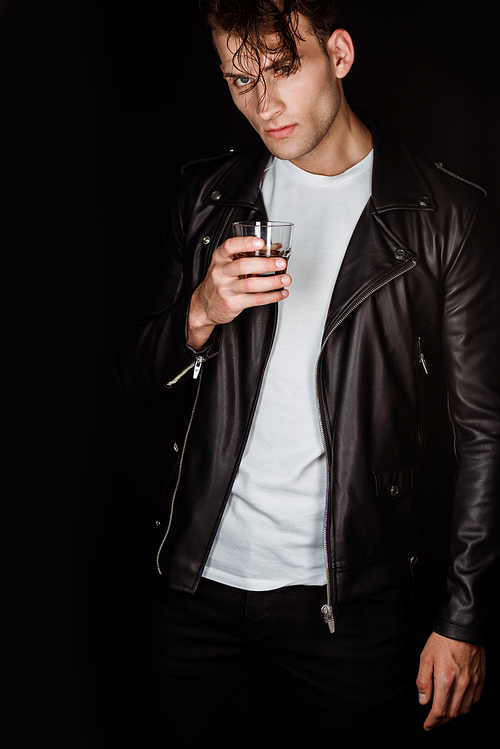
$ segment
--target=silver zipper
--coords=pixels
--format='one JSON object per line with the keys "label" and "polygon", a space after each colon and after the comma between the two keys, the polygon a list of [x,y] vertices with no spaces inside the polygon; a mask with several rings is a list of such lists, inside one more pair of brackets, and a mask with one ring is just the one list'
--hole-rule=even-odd
{"label": "silver zipper", "polygon": [[[421,374],[418,378],[418,402],[419,410],[417,424],[417,436],[419,447],[424,447],[424,439],[423,416],[424,409],[423,402],[423,392],[424,390],[422,377]],[[427,365],[422,349],[421,337],[420,336],[416,338],[417,346],[417,355],[418,364],[421,364],[426,376],[429,372]]]}
{"label": "silver zipper", "polygon": [[419,337],[417,338],[418,352],[418,360],[420,364],[422,364],[425,374],[429,375],[429,372],[425,358],[423,353],[421,349],[421,338]]}
{"label": "silver zipper", "polygon": [[326,604],[322,606],[321,611],[327,624],[331,634],[335,633],[335,623],[328,558],[328,547],[327,534],[328,530],[329,480],[330,469],[329,464],[327,446],[321,414],[318,383],[319,377],[320,360],[324,349],[329,339],[333,333],[346,318],[370,296],[388,283],[402,275],[416,266],[416,260],[413,260],[407,267],[400,269],[395,273],[371,290],[365,294],[354,304],[350,307],[332,328],[326,337],[322,346],[317,360],[316,369],[316,402],[319,419],[320,430],[326,461],[326,495],[323,525],[323,540],[326,578],[327,600]]}
{"label": "silver zipper", "polygon": [[193,378],[194,380],[198,379],[198,377],[200,373],[202,365],[205,360],[205,358],[201,356],[197,356],[194,365],[193,374]]}
{"label": "silver zipper", "polygon": [[165,387],[171,387],[175,385],[180,379],[192,369],[194,368],[196,363],[196,359],[192,362],[177,375],[171,380],[163,385]]}
{"label": "silver zipper", "polygon": [[172,498],[169,518],[164,537],[158,550],[156,559],[157,569],[160,575],[162,574],[159,561],[160,555],[169,533],[172,522],[175,499],[178,489],[180,481],[184,456],[188,438],[192,424],[197,404],[201,386],[202,372],[201,368],[203,361],[202,357],[197,357],[197,363],[200,358],[198,373],[197,372],[198,386],[194,402],[184,440],[180,459],[177,479]]}
{"label": "silver zipper", "polygon": [[201,356],[197,356],[193,362],[192,362],[185,368],[175,377],[171,380],[163,385],[165,387],[171,387],[175,385],[180,379],[192,369],[193,369],[193,379],[197,379],[202,365],[206,358]]}

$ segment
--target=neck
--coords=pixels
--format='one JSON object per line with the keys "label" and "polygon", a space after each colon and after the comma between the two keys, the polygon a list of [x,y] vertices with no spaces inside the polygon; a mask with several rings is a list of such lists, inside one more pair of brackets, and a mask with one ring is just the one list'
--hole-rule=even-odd
{"label": "neck", "polygon": [[371,132],[354,113],[349,106],[343,95],[339,110],[330,130],[320,144],[311,152],[290,162],[303,170],[314,174],[332,176],[342,173],[356,164],[369,154],[373,146]]}

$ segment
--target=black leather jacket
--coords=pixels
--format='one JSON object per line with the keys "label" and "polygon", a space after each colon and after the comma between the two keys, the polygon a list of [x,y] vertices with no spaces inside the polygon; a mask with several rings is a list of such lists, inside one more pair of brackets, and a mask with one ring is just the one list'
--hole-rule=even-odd
{"label": "black leather jacket", "polygon": [[[499,554],[499,307],[498,258],[486,231],[484,190],[451,174],[439,164],[414,157],[380,125],[369,120],[374,142],[373,195],[363,212],[349,244],[332,296],[317,364],[317,402],[328,467],[324,538],[328,585],[323,614],[332,627],[337,605],[374,595],[400,599],[410,597],[423,534],[430,530],[436,507],[454,490],[447,596],[434,629],[442,635],[471,642],[484,642],[485,623],[495,596]],[[158,523],[157,566],[168,586],[195,592],[245,446],[275,328],[276,305],[247,309],[229,324],[217,328],[204,349],[196,353],[186,345],[186,322],[191,293],[205,276],[213,249],[231,235],[231,221],[266,218],[259,183],[270,156],[263,145],[184,167],[178,195],[165,228],[162,246],[134,322],[122,334],[115,349],[115,368],[118,387],[129,402],[139,405],[169,398],[186,398],[185,417],[180,426],[171,480]]]}

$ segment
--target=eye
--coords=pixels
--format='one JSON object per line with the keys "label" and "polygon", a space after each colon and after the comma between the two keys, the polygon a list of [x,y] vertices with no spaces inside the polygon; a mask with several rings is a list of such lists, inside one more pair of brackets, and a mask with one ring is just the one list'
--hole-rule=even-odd
{"label": "eye", "polygon": [[275,69],[275,75],[285,77],[287,77],[292,74],[293,71],[292,66],[287,64]]}
{"label": "eye", "polygon": [[238,77],[240,78],[235,78],[234,81],[234,85],[239,88],[244,88],[250,85],[251,81],[250,77],[242,76]]}

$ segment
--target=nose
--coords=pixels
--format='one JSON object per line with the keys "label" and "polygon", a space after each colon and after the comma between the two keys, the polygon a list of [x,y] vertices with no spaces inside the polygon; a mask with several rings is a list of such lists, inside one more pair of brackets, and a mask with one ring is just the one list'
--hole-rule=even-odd
{"label": "nose", "polygon": [[256,96],[258,97],[257,106],[257,113],[261,119],[268,121],[272,119],[281,113],[283,106],[277,95],[276,89],[273,82],[259,81],[255,89]]}

